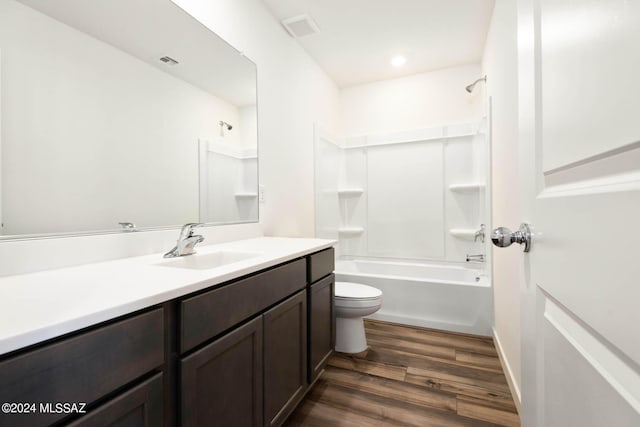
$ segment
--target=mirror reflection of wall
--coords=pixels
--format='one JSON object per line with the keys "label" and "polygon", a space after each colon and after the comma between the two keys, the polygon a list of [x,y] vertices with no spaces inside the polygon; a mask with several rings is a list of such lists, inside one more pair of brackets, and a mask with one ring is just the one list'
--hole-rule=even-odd
{"label": "mirror reflection of wall", "polygon": [[[1,220],[3,237],[119,230],[121,222],[131,222],[142,228],[174,226],[188,222],[233,222],[258,221],[257,209],[239,209],[236,200],[231,207],[219,206],[227,200],[199,200],[199,141],[205,139],[229,144],[234,150],[253,150],[253,159],[243,173],[250,176],[243,191],[257,193],[257,150],[255,65],[169,1],[125,0],[78,1],[2,0],[0,4],[1,138]],[[200,209],[203,203],[216,206],[214,210],[236,212],[202,219]],[[235,126],[223,139],[219,137],[221,119]],[[226,181],[211,182],[212,195],[225,192]],[[178,64],[159,60],[167,56]],[[234,181],[232,192],[241,189]]]}
{"label": "mirror reflection of wall", "polygon": [[256,111],[254,106],[250,106],[239,109],[238,122],[239,126],[224,121],[220,121],[220,134],[214,139],[200,139],[200,221],[211,223],[226,223],[236,221],[248,221],[258,216],[258,198],[257,149],[254,136],[257,131]]}

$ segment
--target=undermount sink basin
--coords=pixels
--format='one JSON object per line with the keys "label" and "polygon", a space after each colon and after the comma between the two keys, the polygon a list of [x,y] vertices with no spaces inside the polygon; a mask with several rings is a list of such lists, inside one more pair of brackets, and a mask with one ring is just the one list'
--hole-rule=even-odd
{"label": "undermount sink basin", "polygon": [[157,265],[168,267],[192,269],[209,269],[231,264],[261,255],[257,253],[250,253],[226,251],[219,251],[205,254],[196,254],[169,259],[163,261]]}

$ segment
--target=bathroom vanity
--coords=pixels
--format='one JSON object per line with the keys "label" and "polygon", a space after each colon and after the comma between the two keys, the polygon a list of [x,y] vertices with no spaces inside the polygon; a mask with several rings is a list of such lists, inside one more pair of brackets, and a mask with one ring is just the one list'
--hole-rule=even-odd
{"label": "bathroom vanity", "polygon": [[[1,306],[20,317],[7,324],[11,312],[0,316],[0,402],[10,404],[0,415],[0,425],[43,426],[67,422],[75,426],[132,425],[149,426],[197,426],[226,425],[276,426],[282,424],[314,383],[332,353],[335,339],[333,296],[333,241],[314,239],[261,238],[200,248],[200,253],[175,265],[154,255],[0,279],[0,293],[4,296],[23,286],[13,301],[4,301]],[[46,288],[48,279],[52,301],[45,301],[46,295],[32,294],[32,307],[21,305],[20,295]],[[122,278],[126,284],[109,286],[103,277],[95,276],[96,286],[88,277],[101,273]],[[229,254],[242,254],[236,262]]]}
{"label": "bathroom vanity", "polygon": [[[207,222],[218,225],[255,223],[259,219],[257,95],[257,67],[251,60],[170,1],[116,0],[101,2],[10,0],[0,2],[0,41],[3,82],[13,89],[2,97],[3,131],[1,149],[6,166],[3,170],[0,236],[2,259],[0,290],[0,426],[181,426],[280,425],[297,405],[322,370],[334,347],[333,240],[259,238],[198,247],[195,255],[163,260],[161,253],[25,274],[21,272],[156,251],[178,224]],[[38,156],[22,155],[24,146],[36,151]],[[185,253],[177,246],[172,254]]]}

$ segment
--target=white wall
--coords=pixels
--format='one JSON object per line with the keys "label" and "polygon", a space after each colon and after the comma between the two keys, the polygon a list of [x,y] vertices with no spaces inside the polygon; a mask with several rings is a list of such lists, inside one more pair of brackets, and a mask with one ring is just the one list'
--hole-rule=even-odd
{"label": "white wall", "polygon": [[[310,236],[314,235],[313,170],[313,124],[317,122],[333,132],[337,128],[338,90],[336,86],[269,13],[260,0],[218,0],[212,3],[195,0],[177,0],[176,2],[256,63],[258,71],[258,92],[260,181],[265,187],[266,202],[260,206],[261,224],[265,234],[284,236]],[[171,231],[85,237],[9,242],[0,242],[0,275],[11,274],[28,271],[169,250],[178,233]],[[255,226],[215,226],[202,232],[208,239],[205,243],[255,234]]]}
{"label": "white wall", "polygon": [[0,44],[2,48],[5,89],[2,93],[3,116],[2,163],[3,235],[36,234],[118,229],[118,222],[134,222],[140,227],[177,225],[198,220],[198,138],[217,136],[219,119],[238,123],[238,108],[113,47],[16,2],[4,0],[0,5]]}
{"label": "white wall", "polygon": [[[518,135],[517,34],[516,2],[505,0],[498,0],[495,5],[483,59],[483,69],[487,76],[487,91],[492,100],[492,153],[493,227],[505,226],[516,230],[521,221],[519,202],[518,149],[517,145]],[[495,314],[495,335],[500,347],[512,388],[516,399],[520,399],[521,370],[520,355],[520,280],[519,271],[521,252],[519,248],[509,248],[493,249],[494,310]]]}
{"label": "white wall", "polygon": [[232,130],[224,129],[211,139],[204,139],[200,141],[199,169],[200,177],[200,222],[227,223],[256,221],[258,217],[258,170],[257,147],[257,119],[255,106],[239,107],[239,121],[234,121]]}
{"label": "white wall", "polygon": [[342,136],[347,137],[427,128],[446,124],[465,123],[475,123],[481,118],[483,105],[480,91],[476,91],[472,94],[467,93],[464,88],[481,76],[482,72],[479,64],[473,64],[414,75],[344,88],[340,94],[340,119]]}

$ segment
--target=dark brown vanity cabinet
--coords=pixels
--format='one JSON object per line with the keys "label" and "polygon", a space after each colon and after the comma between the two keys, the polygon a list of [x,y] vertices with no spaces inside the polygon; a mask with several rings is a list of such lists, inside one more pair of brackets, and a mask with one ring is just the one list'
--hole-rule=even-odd
{"label": "dark brown vanity cabinet", "polygon": [[0,426],[30,427],[68,425],[80,427],[269,426],[280,426],[300,402],[322,370],[333,351],[335,335],[333,248],[284,263],[126,316],[61,337],[53,341],[0,357],[0,402],[47,404],[66,403],[87,403],[84,414],[37,410],[28,414],[0,414]]}
{"label": "dark brown vanity cabinet", "polygon": [[182,426],[267,426],[280,425],[300,401],[306,390],[306,291],[303,290],[259,316],[183,359],[181,363],[181,376]]}
{"label": "dark brown vanity cabinet", "polygon": [[[164,324],[163,308],[158,308],[82,332],[16,355],[0,360],[0,403],[11,402],[20,405],[23,413],[0,413],[0,426],[30,427],[47,426],[60,422],[66,418],[77,419],[77,425],[86,426],[100,425],[157,426],[162,425],[163,414],[162,399],[162,369],[164,361]],[[153,372],[157,372],[152,378],[145,381]],[[25,409],[25,404],[34,405]]]}
{"label": "dark brown vanity cabinet", "polygon": [[307,389],[307,332],[306,259],[299,259],[182,300],[180,304],[180,347],[184,356],[180,363],[181,377],[180,397],[181,403],[181,420],[183,426],[273,426],[281,424],[302,398]]}
{"label": "dark brown vanity cabinet", "polygon": [[315,381],[322,371],[333,353],[335,345],[335,308],[334,304],[335,282],[335,277],[332,273],[334,269],[334,249],[330,248],[308,256],[308,271],[308,381],[310,385]]}

